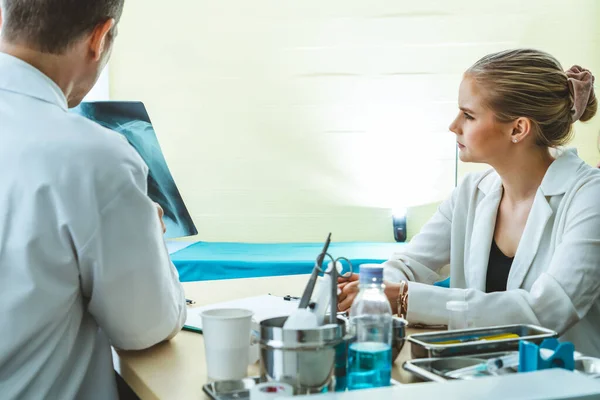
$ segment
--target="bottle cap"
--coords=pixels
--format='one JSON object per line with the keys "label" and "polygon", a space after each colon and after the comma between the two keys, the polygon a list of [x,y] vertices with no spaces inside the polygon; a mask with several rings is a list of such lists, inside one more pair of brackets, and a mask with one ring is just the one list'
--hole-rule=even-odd
{"label": "bottle cap", "polygon": [[359,275],[360,282],[365,283],[379,283],[383,281],[383,267],[379,264],[364,264],[360,266]]}
{"label": "bottle cap", "polygon": [[468,302],[464,301],[448,301],[446,304],[446,309],[450,311],[467,311],[468,309]]}

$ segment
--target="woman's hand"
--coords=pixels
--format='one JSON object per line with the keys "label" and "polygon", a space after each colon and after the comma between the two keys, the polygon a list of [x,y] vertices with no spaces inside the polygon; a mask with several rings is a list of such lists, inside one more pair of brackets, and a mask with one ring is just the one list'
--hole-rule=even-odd
{"label": "woman's hand", "polygon": [[345,311],[349,310],[357,294],[358,294],[359,276],[358,274],[353,274],[348,278],[338,278],[338,288],[342,291],[338,297],[338,311]]}
{"label": "woman's hand", "polygon": [[[349,310],[359,291],[359,274],[352,274],[350,278],[338,278],[338,287],[341,291],[341,293],[338,297],[338,311],[345,311]],[[396,283],[384,282],[385,288],[384,292],[390,303],[392,314],[397,314],[398,311],[397,306],[397,302],[399,294],[400,284]]]}

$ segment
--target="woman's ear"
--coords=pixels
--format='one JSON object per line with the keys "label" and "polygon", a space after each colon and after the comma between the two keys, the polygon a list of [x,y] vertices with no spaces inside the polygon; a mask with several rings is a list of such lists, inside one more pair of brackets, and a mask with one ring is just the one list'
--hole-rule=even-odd
{"label": "woman's ear", "polygon": [[529,136],[532,132],[532,124],[530,119],[523,117],[521,117],[516,119],[513,123],[513,127],[511,135],[511,141],[514,143],[518,143],[522,141]]}
{"label": "woman's ear", "polygon": [[108,41],[110,40],[109,33],[115,25],[115,19],[110,19],[106,21],[97,25],[92,32],[90,42],[90,51],[95,62],[99,62],[102,57],[108,46]]}

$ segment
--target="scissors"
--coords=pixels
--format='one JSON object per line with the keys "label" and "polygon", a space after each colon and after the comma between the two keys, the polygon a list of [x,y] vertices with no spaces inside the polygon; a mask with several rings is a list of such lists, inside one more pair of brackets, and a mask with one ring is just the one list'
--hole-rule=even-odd
{"label": "scissors", "polygon": [[[322,268],[318,268],[325,274],[329,274],[331,277],[331,289],[330,310],[329,323],[334,324],[336,323],[337,312],[338,294],[337,295],[338,287],[338,278],[345,280],[349,280],[353,273],[353,267],[351,261],[345,257],[339,257],[334,259],[329,253],[325,253],[322,259],[326,258],[330,259],[332,263],[332,266],[328,273],[328,270],[323,271]],[[348,263],[349,269],[346,273],[339,275],[337,268],[337,262],[344,261]]]}
{"label": "scissors", "polygon": [[[349,259],[345,257],[340,257],[335,259],[327,252],[331,239],[331,233],[329,233],[322,250],[319,254],[316,259],[315,265],[312,272],[299,304],[298,308],[303,309],[308,306],[313,293],[317,278],[319,273],[328,274],[331,276],[331,283],[330,316],[330,323],[336,323],[337,307],[338,278],[349,279],[353,272],[353,266]],[[346,261],[348,264],[350,269],[347,273],[340,276],[337,270],[337,261]],[[325,258],[329,258],[332,262],[332,266],[331,271],[327,272],[327,267],[324,271],[322,267]]]}

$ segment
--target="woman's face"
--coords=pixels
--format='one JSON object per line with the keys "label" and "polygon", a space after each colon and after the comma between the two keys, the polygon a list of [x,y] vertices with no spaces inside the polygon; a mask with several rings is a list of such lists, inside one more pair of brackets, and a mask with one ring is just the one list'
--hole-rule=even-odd
{"label": "woman's face", "polygon": [[492,110],[485,106],[484,99],[482,93],[483,88],[475,82],[472,78],[465,76],[462,81],[459,90],[459,113],[449,128],[456,136],[460,159],[464,162],[472,162],[493,164],[496,159],[503,160],[506,156],[511,146],[511,135],[513,128],[512,123],[504,123],[498,122]]}

